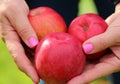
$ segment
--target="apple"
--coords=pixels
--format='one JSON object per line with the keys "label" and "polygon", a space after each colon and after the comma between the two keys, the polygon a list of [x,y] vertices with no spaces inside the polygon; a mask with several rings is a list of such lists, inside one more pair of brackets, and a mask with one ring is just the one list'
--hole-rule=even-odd
{"label": "apple", "polygon": [[[77,17],[74,19],[73,20],[70,24],[69,26],[68,33],[74,36],[79,39],[80,42],[82,43],[88,39],[92,37],[100,34],[106,31],[106,30],[108,26],[104,19],[98,15],[93,13],[87,13],[82,15],[81,15]],[[103,55],[105,51],[101,51],[101,52],[90,55],[87,55],[87,58],[94,59],[96,59]]]}
{"label": "apple", "polygon": [[53,9],[49,7],[43,6],[39,7],[38,7],[30,10],[28,17],[30,22],[36,33],[39,39],[39,40],[46,35],[52,32],[66,32],[66,28],[67,30],[66,25],[66,24],[63,18],[58,12]]}
{"label": "apple", "polygon": [[84,68],[86,62],[85,57],[85,55],[82,49],[82,46],[79,40],[73,36],[67,33],[61,32],[55,32],[47,35],[42,39],[41,40],[38,45],[35,52],[35,66],[38,73],[41,79],[45,81],[46,83],[47,84],[66,84],[67,81],[76,76],[81,74]]}

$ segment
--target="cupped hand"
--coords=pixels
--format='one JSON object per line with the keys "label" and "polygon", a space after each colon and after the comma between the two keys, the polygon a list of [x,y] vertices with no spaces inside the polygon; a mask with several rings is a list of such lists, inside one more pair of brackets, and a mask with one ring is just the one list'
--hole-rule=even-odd
{"label": "cupped hand", "polygon": [[15,61],[17,65],[20,69],[21,70],[27,74],[35,83],[39,81],[39,78],[37,73],[31,62],[28,58],[26,54],[25,55],[24,47],[21,43],[21,38],[27,46],[31,48],[35,47],[37,45],[38,41],[37,37],[32,27],[29,22],[28,17],[27,17],[29,12],[29,8],[26,3],[25,0],[0,0],[0,36],[4,41]]}
{"label": "cupped hand", "polygon": [[[101,59],[94,62],[88,62],[86,65],[85,69],[82,74],[70,80],[67,84],[89,84],[93,81],[97,79],[111,74],[115,72],[120,71],[120,67],[119,69],[120,65],[120,56],[118,56],[115,54],[111,52],[107,54],[102,58]],[[120,51],[120,47],[112,47],[114,48],[113,51],[116,51],[117,48],[119,48],[119,53]]]}
{"label": "cupped hand", "polygon": [[[67,84],[88,84],[93,81],[101,77],[102,77],[112,74],[112,73],[120,71],[120,14],[119,9],[120,9],[118,5],[120,5],[119,3],[116,8],[116,12],[114,13],[106,19],[106,21],[108,24],[109,25],[108,28],[104,33],[93,37],[84,42],[83,46],[83,50],[87,53],[85,54],[91,54],[96,53],[105,49],[109,49],[110,51],[100,59],[95,62],[88,62],[86,65],[85,69],[82,74],[70,80]],[[85,49],[90,47],[86,45],[87,43],[91,44],[92,48],[88,49],[87,50]],[[89,50],[89,52],[87,51]]]}

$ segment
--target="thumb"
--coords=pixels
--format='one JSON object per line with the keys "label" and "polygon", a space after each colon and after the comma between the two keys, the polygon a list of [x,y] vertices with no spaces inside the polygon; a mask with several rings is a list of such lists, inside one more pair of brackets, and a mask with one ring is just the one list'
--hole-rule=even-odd
{"label": "thumb", "polygon": [[96,53],[105,49],[112,46],[116,43],[116,34],[112,34],[115,32],[106,31],[106,32],[99,35],[93,37],[87,40],[83,43],[83,49],[86,54],[89,54]]}

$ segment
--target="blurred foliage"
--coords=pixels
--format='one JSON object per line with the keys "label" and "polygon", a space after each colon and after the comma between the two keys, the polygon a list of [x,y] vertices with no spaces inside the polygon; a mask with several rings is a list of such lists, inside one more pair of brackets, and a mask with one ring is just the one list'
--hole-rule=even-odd
{"label": "blurred foliage", "polygon": [[12,58],[12,57],[9,53],[3,41],[1,39],[0,41],[0,84],[33,84],[30,78],[29,78],[22,72],[18,69]]}
{"label": "blurred foliage", "polygon": [[96,8],[96,6],[94,2],[94,0],[79,0],[78,6],[79,12],[78,10],[78,15],[84,14],[87,13],[93,13],[97,14],[98,12]]}
{"label": "blurred foliage", "polygon": [[112,83],[107,77],[104,77],[100,78],[96,80],[89,84],[112,84]]}

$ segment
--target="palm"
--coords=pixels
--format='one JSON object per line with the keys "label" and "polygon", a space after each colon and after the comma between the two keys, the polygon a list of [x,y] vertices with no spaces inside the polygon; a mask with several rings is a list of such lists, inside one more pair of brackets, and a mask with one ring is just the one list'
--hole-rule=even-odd
{"label": "palm", "polygon": [[[69,81],[70,84],[72,84],[74,81],[75,83],[74,84],[86,84],[81,81],[85,81],[84,82],[86,81],[86,83],[93,81],[101,77],[106,76],[113,73],[114,72],[116,72],[120,70],[119,66],[120,68],[120,57],[119,57],[115,55],[117,54],[113,52],[118,52],[118,46],[117,49],[114,47],[110,49],[112,50],[112,51],[104,56],[100,59],[94,62],[93,61],[91,62],[87,62],[85,69],[82,74],[76,77]],[[119,48],[119,53],[120,51],[120,46]],[[120,54],[118,55],[120,56]]]}

